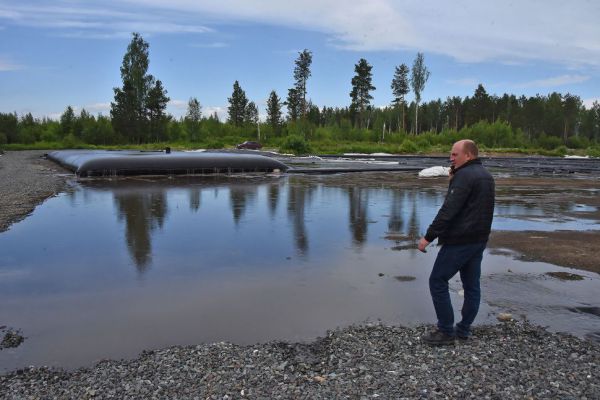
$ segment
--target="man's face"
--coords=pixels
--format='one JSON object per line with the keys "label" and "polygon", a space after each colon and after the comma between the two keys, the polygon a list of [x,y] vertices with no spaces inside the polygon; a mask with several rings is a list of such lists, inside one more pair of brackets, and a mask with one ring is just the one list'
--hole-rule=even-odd
{"label": "man's face", "polygon": [[454,168],[459,168],[468,161],[472,159],[470,154],[465,153],[463,144],[460,142],[456,142],[453,146],[451,150],[450,160],[451,164]]}

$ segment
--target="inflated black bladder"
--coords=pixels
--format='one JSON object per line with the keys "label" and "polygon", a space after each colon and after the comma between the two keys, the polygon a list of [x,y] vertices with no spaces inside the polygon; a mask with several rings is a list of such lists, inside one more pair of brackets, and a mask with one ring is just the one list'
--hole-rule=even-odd
{"label": "inflated black bladder", "polygon": [[170,151],[114,151],[92,150],[67,150],[55,151],[48,154],[48,158],[71,170],[81,177],[133,175],[164,175],[233,173],[286,171],[289,167],[281,162],[269,157],[259,155],[216,152],[174,152]]}

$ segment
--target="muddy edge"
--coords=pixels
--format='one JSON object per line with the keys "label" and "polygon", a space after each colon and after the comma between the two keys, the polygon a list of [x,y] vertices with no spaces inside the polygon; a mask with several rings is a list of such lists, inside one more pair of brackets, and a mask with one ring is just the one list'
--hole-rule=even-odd
{"label": "muddy edge", "polygon": [[[23,219],[46,199],[66,190],[68,179],[73,177],[72,173],[43,157],[49,151],[39,150],[32,151],[10,151],[0,155],[0,233],[8,230],[12,224]],[[508,249],[516,252],[519,258],[526,261],[541,261],[561,266],[587,270],[600,273],[600,263],[596,262],[596,251],[600,246],[600,231],[569,231],[541,232],[533,231],[511,232],[494,231],[487,246],[492,249]],[[548,177],[513,177],[509,178],[497,178],[497,186],[499,190],[521,187],[537,188],[556,187],[557,181],[565,189],[592,189],[598,186],[598,179],[572,179]],[[445,182],[441,177],[435,185],[443,189]],[[600,207],[600,199],[594,199],[591,205]],[[578,199],[569,198],[570,202]],[[422,184],[413,181],[412,184]],[[594,216],[600,220],[600,215]],[[585,202],[590,203],[589,197]]]}

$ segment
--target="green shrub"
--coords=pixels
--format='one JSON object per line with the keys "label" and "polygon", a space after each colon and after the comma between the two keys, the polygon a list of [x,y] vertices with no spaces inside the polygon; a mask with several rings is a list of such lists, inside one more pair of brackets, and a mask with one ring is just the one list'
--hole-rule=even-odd
{"label": "green shrub", "polygon": [[302,137],[297,135],[293,135],[286,137],[283,141],[281,145],[280,151],[291,152],[297,155],[302,155],[310,153],[310,146],[308,142]]}
{"label": "green shrub", "polygon": [[553,154],[557,156],[564,156],[568,154],[568,150],[566,146],[562,145],[560,146],[559,146],[552,151]]}
{"label": "green shrub", "polygon": [[569,148],[576,149],[583,149],[588,148],[590,144],[589,140],[585,137],[576,136],[572,136],[567,139],[567,145]]}
{"label": "green shrub", "polygon": [[585,153],[591,157],[600,157],[600,146],[598,145],[597,145],[593,147],[588,147]]}
{"label": "green shrub", "polygon": [[219,139],[210,139],[206,142],[205,147],[208,149],[221,149],[225,147],[225,145],[223,141]]}
{"label": "green shrub", "polygon": [[409,139],[405,139],[402,143],[399,148],[399,152],[402,153],[406,153],[413,154],[418,153],[419,150],[417,145],[411,140]]}
{"label": "green shrub", "polygon": [[537,140],[537,142],[538,146],[542,148],[547,150],[551,150],[555,149],[563,144],[561,139],[559,137],[553,136],[547,136],[546,134],[542,134]]}
{"label": "green shrub", "polygon": [[63,146],[68,149],[71,148],[80,148],[82,145],[78,138],[77,138],[71,133],[68,134],[68,135],[63,138]]}

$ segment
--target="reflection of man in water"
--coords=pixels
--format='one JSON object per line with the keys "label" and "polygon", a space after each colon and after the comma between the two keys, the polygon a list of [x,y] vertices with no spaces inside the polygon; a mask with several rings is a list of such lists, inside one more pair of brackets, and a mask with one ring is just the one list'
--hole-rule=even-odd
{"label": "reflection of man in water", "polygon": [[[478,148],[472,140],[461,140],[454,144],[451,151],[452,174],[446,198],[437,215],[418,245],[419,250],[425,253],[425,249],[436,237],[442,246],[438,254],[429,279],[430,290],[438,320],[437,329],[422,337],[425,342],[434,345],[453,344],[455,336],[465,340],[470,334],[470,328],[478,312],[480,300],[480,278],[482,257],[490,232],[494,209],[495,185],[492,176],[483,166],[478,156]],[[461,311],[462,319],[454,328],[454,314],[448,290],[448,281],[459,272],[464,291],[464,303]]]}

